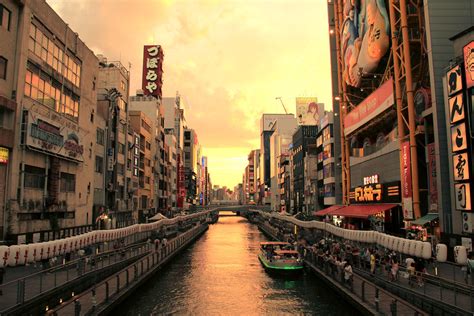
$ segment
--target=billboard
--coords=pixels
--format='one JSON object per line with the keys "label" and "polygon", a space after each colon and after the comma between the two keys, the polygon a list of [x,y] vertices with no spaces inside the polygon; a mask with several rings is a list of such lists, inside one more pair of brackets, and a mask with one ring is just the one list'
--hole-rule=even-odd
{"label": "billboard", "polygon": [[463,50],[464,64],[464,68],[466,85],[466,89],[468,89],[474,86],[474,41],[471,41],[470,43],[464,46]]}
{"label": "billboard", "polygon": [[142,85],[142,89],[145,95],[154,96],[161,99],[162,93],[162,76],[163,51],[160,45],[144,45],[143,64]]}
{"label": "billboard", "polygon": [[391,78],[382,85],[365,99],[350,112],[344,116],[344,131],[346,135],[348,135],[380,114],[391,107],[394,103],[393,77]]}
{"label": "billboard", "polygon": [[317,103],[317,97],[296,97],[296,114],[298,122],[298,125],[319,125],[320,116],[321,110],[324,111],[324,104],[320,103]]}
{"label": "billboard", "polygon": [[387,52],[389,48],[390,26],[389,16],[385,5],[385,1],[377,0],[359,1],[343,0],[343,15],[340,38],[343,63],[343,78],[347,85],[360,88],[362,76],[372,75],[378,66],[381,59]]}
{"label": "billboard", "polygon": [[402,197],[403,215],[405,220],[414,219],[413,213],[412,186],[411,165],[410,142],[406,141],[401,145],[402,157],[402,172],[403,170],[402,177]]}

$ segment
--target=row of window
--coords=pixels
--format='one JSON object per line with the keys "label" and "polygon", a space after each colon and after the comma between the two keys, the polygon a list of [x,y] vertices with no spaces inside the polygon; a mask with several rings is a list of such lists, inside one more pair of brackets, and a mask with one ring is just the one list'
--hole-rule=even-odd
{"label": "row of window", "polygon": [[2,28],[8,31],[10,30],[11,11],[7,9],[4,5],[0,4],[0,28]]}
{"label": "row of window", "polygon": [[[46,173],[45,169],[28,165],[25,165],[24,180],[24,185],[26,188],[37,189],[44,189],[46,178]],[[60,192],[75,192],[75,175],[63,172],[60,172]]]}
{"label": "row of window", "polygon": [[64,114],[71,119],[77,121],[79,116],[79,98],[71,93],[67,89],[63,89],[63,93],[61,93],[61,89],[58,84],[48,77],[43,75],[42,76],[29,70],[26,73],[24,94],[29,97],[51,108],[60,113]]}
{"label": "row of window", "polygon": [[29,50],[39,57],[59,73],[76,86],[80,87],[80,80],[81,66],[73,60],[74,59],[65,54],[63,50],[51,40],[38,28],[31,23],[30,27]]}
{"label": "row of window", "polygon": [[0,79],[6,79],[7,72],[7,68],[8,60],[2,56],[0,56]]}

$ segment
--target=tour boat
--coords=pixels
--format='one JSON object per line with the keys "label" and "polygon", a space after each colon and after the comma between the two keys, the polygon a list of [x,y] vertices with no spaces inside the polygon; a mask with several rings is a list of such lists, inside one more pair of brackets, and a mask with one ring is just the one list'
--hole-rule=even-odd
{"label": "tour boat", "polygon": [[278,273],[283,274],[290,274],[302,271],[303,269],[303,260],[299,258],[299,253],[293,249],[293,247],[290,243],[284,242],[260,242],[260,252],[258,256],[259,259],[266,271]]}

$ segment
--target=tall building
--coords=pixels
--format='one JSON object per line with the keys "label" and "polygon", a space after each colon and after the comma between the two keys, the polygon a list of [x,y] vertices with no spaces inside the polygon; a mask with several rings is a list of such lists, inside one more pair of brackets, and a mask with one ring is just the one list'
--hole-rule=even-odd
{"label": "tall building", "polygon": [[129,99],[129,107],[130,111],[138,111],[143,112],[146,116],[152,120],[150,125],[152,137],[151,146],[153,168],[152,169],[153,173],[154,191],[154,203],[153,207],[155,212],[160,211],[165,209],[168,197],[164,189],[165,175],[164,176],[165,162],[165,154],[164,111],[163,107],[160,100],[153,96],[145,96],[141,90],[138,90],[135,96],[131,96]]}
{"label": "tall building", "polygon": [[270,195],[271,197],[270,188],[271,184],[270,177],[270,138],[273,133],[272,127],[275,121],[279,118],[290,117],[294,117],[293,114],[263,114],[260,120],[260,162],[259,166],[260,170],[259,175],[259,197],[258,204],[271,204]]}
{"label": "tall building", "polygon": [[[131,171],[127,164],[128,159],[127,155],[129,146],[128,141],[128,127],[129,71],[119,62],[109,62],[103,55],[98,55],[99,63],[99,73],[97,85],[97,113],[98,119],[103,120],[103,124],[97,125],[96,156],[96,169],[103,172],[96,172],[95,178],[103,177],[103,181],[95,181],[94,192],[94,219],[105,213],[112,219],[112,227],[123,227],[132,224],[132,201],[129,197],[128,191],[131,184]],[[98,166],[102,163],[102,167]]]}
{"label": "tall building", "polygon": [[292,142],[292,152],[291,150],[293,165],[292,171],[293,173],[293,190],[291,191],[293,196],[294,206],[292,213],[305,212],[305,185],[304,160],[307,155],[309,145],[314,145],[316,142],[316,138],[318,127],[310,125],[300,125],[293,135]]}
{"label": "tall building", "polygon": [[155,214],[154,201],[155,198],[154,193],[154,179],[152,169],[152,157],[153,159],[151,144],[153,140],[152,127],[153,121],[144,113],[140,111],[129,111],[130,126],[134,133],[139,134],[139,156],[138,179],[139,186],[138,187],[137,194],[139,202],[138,209],[138,217],[142,222],[145,217]]}
{"label": "tall building", "polygon": [[[357,2],[339,0],[328,2],[328,7],[332,64],[337,64],[333,79],[337,78],[337,89],[333,88],[339,109],[341,121],[341,154],[343,201],[351,207],[341,208],[334,215],[349,214],[362,204],[357,210],[364,210],[365,223],[376,229],[402,233],[400,227],[405,227],[403,231],[422,240],[442,238],[449,245],[454,238],[460,240],[463,211],[452,207],[450,191],[443,188],[450,181],[449,168],[452,159],[448,144],[447,130],[451,127],[446,122],[443,76],[452,56],[452,44],[448,38],[472,26],[472,10],[464,10],[474,5],[472,0],[449,2],[441,0],[419,1],[378,1],[363,7]],[[355,50],[355,42],[369,42],[368,47]],[[363,23],[369,13],[372,17],[369,26]],[[377,29],[378,38],[371,35],[372,29]],[[361,191],[373,193],[361,195]],[[347,43],[346,36],[353,39]]]}
{"label": "tall building", "polygon": [[289,153],[292,141],[292,137],[298,126],[296,117],[291,116],[287,116],[276,119],[271,129],[273,133],[270,137],[270,193],[271,209],[275,211],[279,211],[282,204],[280,194],[280,190],[278,178],[280,169],[279,162],[280,164],[280,157]]}
{"label": "tall building", "polygon": [[98,60],[92,51],[83,43],[79,37],[52,9],[45,1],[3,1],[0,28],[0,123],[1,130],[0,143],[3,164],[0,168],[0,179],[1,233],[4,239],[14,242],[44,241],[77,233],[93,226],[92,208],[95,158],[92,154],[95,141],[96,86],[98,74]]}
{"label": "tall building", "polygon": [[198,166],[198,159],[199,143],[197,134],[195,130],[189,128],[185,128],[184,133],[184,160],[185,176],[186,198],[186,202],[192,205],[198,204],[197,186]]}

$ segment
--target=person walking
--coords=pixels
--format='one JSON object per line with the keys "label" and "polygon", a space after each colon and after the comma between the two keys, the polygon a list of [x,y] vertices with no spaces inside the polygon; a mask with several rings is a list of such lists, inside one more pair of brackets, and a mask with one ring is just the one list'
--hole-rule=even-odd
{"label": "person walking", "polygon": [[345,263],[344,272],[344,279],[346,284],[350,287],[352,287],[353,277],[353,272],[351,264],[347,262]]}

